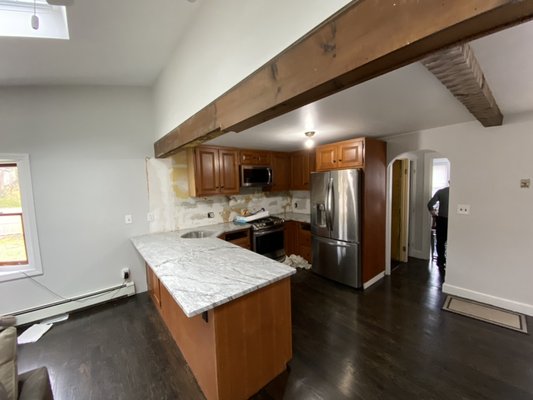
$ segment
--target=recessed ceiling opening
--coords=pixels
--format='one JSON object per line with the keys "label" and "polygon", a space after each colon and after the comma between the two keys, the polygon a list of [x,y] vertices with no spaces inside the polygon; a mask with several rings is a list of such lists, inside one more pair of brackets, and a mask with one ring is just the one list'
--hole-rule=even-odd
{"label": "recessed ceiling opening", "polygon": [[[46,0],[22,0],[0,0],[0,36],[11,37],[46,38],[68,40],[69,37],[66,7],[62,6],[54,6],[47,3]],[[39,20],[38,29],[32,28],[32,16],[36,14]]]}

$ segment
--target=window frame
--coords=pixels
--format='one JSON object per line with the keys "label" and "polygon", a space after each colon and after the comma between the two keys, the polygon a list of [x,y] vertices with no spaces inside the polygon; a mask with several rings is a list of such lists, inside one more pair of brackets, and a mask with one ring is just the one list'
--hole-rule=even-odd
{"label": "window frame", "polygon": [[23,227],[25,235],[26,249],[28,262],[26,264],[8,265],[3,265],[0,269],[0,281],[14,280],[43,274],[41,260],[37,226],[35,212],[29,154],[16,154],[0,153],[0,163],[5,164],[16,164],[21,194],[22,216]]}

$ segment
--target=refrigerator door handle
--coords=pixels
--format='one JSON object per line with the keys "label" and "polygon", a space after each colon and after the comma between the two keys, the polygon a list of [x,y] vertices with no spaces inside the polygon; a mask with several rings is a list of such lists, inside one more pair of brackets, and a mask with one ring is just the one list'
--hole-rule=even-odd
{"label": "refrigerator door handle", "polygon": [[333,180],[331,177],[328,182],[327,188],[326,201],[326,222],[328,230],[331,231],[332,229],[333,224],[331,211],[332,207],[333,184]]}

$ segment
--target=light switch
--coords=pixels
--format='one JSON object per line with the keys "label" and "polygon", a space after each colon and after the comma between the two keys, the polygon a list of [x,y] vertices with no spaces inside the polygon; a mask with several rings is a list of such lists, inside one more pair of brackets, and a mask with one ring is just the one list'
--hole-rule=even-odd
{"label": "light switch", "polygon": [[458,204],[457,207],[457,214],[465,215],[469,215],[470,213],[470,205],[464,204]]}
{"label": "light switch", "polygon": [[124,218],[125,224],[131,224],[133,222],[132,219],[132,215],[130,214],[126,214]]}

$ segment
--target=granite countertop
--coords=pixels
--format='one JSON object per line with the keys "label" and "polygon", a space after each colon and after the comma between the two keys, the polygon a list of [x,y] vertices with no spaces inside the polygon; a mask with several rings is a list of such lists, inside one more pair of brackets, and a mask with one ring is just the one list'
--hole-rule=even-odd
{"label": "granite countertop", "polygon": [[290,220],[300,222],[310,223],[310,214],[295,213],[291,212],[287,212],[287,213],[276,214],[274,215],[282,218],[288,221]]}
{"label": "granite countertop", "polygon": [[[188,229],[174,232],[152,234],[131,238],[133,244],[177,303],[188,317],[194,316],[292,275],[297,271],[293,268],[217,238],[220,233],[246,228],[246,225],[238,225],[230,223]],[[184,233],[195,230],[209,230],[213,232],[213,237],[197,239],[186,239],[179,237]]]}

